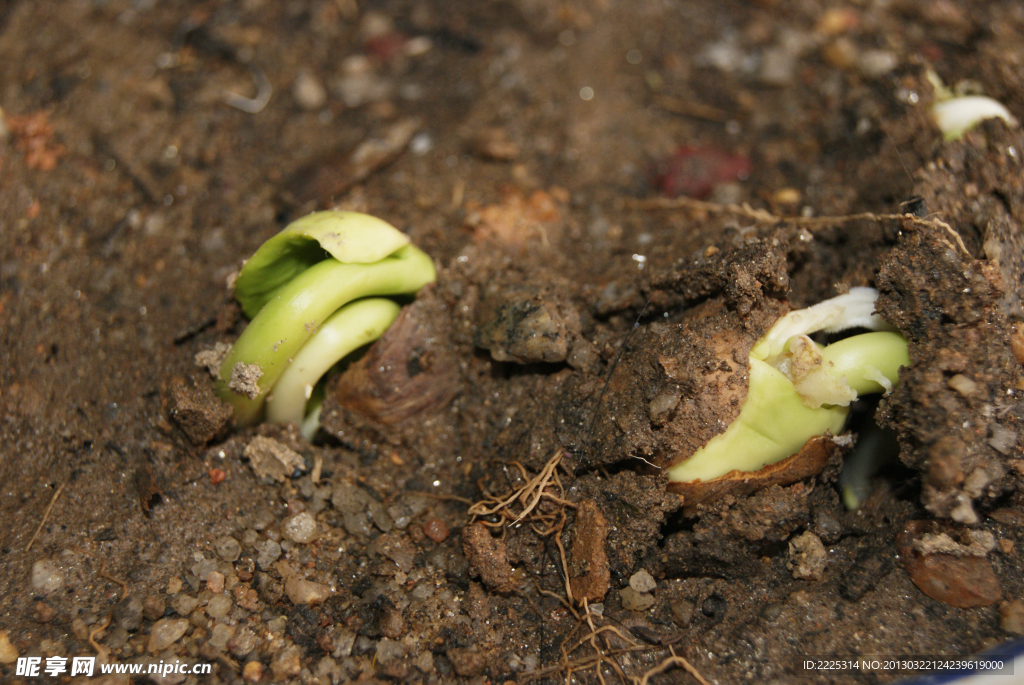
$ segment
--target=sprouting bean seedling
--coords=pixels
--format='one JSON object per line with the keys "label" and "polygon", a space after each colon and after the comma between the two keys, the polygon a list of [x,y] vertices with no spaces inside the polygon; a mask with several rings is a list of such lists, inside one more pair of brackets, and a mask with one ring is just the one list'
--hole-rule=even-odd
{"label": "sprouting bean seedling", "polygon": [[378,338],[398,315],[399,305],[386,297],[412,294],[437,277],[431,258],[410,243],[408,237],[383,220],[356,212],[329,211],[310,214],[296,221],[263,244],[244,266],[235,282],[235,295],[250,323],[221,364],[217,394],[232,406],[238,426],[257,424],[261,419],[302,424],[307,438],[318,426],[318,406],[313,390],[325,372],[354,350]]}
{"label": "sprouting bean seedling", "polygon": [[[798,452],[809,438],[830,432],[836,435],[843,430],[851,404],[859,395],[889,391],[897,381],[899,367],[910,365],[907,344],[903,337],[873,312],[878,293],[870,288],[851,288],[849,293],[788,314],[780,319],[753,347],[749,356],[750,367],[748,392],[739,415],[725,431],[715,437],[691,457],[672,466],[669,471],[669,480],[683,482],[708,481],[735,470],[749,472],[780,461]],[[851,328],[866,328],[870,331],[821,347],[807,336],[819,331],[834,333]]]}

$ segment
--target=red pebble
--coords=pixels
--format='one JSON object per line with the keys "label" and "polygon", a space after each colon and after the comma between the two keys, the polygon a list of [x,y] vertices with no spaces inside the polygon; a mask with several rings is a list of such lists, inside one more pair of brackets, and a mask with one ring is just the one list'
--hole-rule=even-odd
{"label": "red pebble", "polygon": [[222,482],[226,479],[226,473],[224,470],[217,468],[213,468],[209,470],[209,476],[212,484],[216,485]]}
{"label": "red pebble", "polygon": [[368,52],[382,62],[386,64],[391,62],[400,52],[407,41],[407,37],[403,34],[396,32],[388,32],[370,39],[365,42],[365,47]]}
{"label": "red pebble", "polygon": [[712,148],[702,147],[697,148],[679,147],[671,157],[655,165],[653,172],[655,184],[666,196],[673,197],[684,195],[699,199],[707,197],[719,183],[742,180],[748,177],[751,171],[751,163],[747,157],[727,154]]}
{"label": "red pebble", "polygon": [[423,523],[423,530],[424,534],[436,543],[441,543],[449,536],[450,530],[445,522],[437,518],[432,518]]}

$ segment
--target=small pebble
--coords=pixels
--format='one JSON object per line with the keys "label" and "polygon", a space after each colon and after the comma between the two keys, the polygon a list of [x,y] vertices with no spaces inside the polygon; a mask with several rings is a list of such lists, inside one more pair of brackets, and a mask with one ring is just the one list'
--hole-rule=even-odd
{"label": "small pebble", "polygon": [[838,542],[842,535],[843,530],[842,525],[832,514],[824,511],[820,511],[815,514],[812,530],[824,542],[831,544]]}
{"label": "small pebble", "polygon": [[90,627],[86,625],[83,619],[80,616],[73,619],[71,623],[72,632],[78,639],[83,641],[88,639],[90,631]]}
{"label": "small pebble", "polygon": [[620,590],[620,597],[623,609],[634,611],[643,611],[651,607],[655,601],[652,595],[638,592],[631,587],[625,587]]}
{"label": "small pebble", "polygon": [[329,656],[325,656],[317,664],[314,674],[317,678],[324,679],[328,682],[338,682],[345,679],[338,677],[332,678],[332,674],[339,671],[336,661]]}
{"label": "small pebble", "polygon": [[10,641],[9,636],[7,631],[0,631],[0,664],[8,664],[16,662],[19,655],[17,650]]}
{"label": "small pebble", "polygon": [[648,593],[653,591],[656,587],[656,581],[646,570],[642,569],[630,576],[629,583],[630,587],[639,593]]}
{"label": "small pebble", "polygon": [[416,659],[414,663],[417,669],[424,673],[431,673],[434,669],[433,656],[431,652],[425,649]]}
{"label": "small pebble", "polygon": [[308,110],[321,109],[327,102],[327,91],[321,82],[308,70],[302,69],[297,74],[293,86],[292,93],[297,104],[302,108]]}
{"label": "small pebble", "polygon": [[997,424],[992,426],[990,430],[989,445],[1002,454],[1009,454],[1017,443],[1017,432]]}
{"label": "small pebble", "polygon": [[695,610],[695,606],[692,602],[681,598],[671,603],[670,609],[674,622],[681,628],[685,628],[690,625]]}
{"label": "small pebble", "polygon": [[151,621],[155,621],[163,617],[166,609],[166,604],[163,598],[158,595],[147,595],[143,600],[143,613],[146,619]]}
{"label": "small pebble", "polygon": [[132,632],[138,630],[141,624],[144,610],[143,600],[136,595],[130,595],[115,605],[113,612],[113,617],[119,627],[125,631]]}
{"label": "small pebble", "polygon": [[426,536],[436,543],[441,543],[449,536],[450,532],[446,523],[440,519],[436,518],[432,518],[423,523],[423,531]]}
{"label": "small pebble", "polygon": [[170,595],[176,594],[181,591],[182,586],[182,582],[180,578],[175,577],[171,577],[168,581],[166,592]]}
{"label": "small pebble", "polygon": [[207,606],[206,612],[210,617],[215,619],[224,617],[229,613],[233,605],[231,598],[225,594],[218,594],[210,599]]}
{"label": "small pebble", "polygon": [[767,85],[781,87],[790,85],[794,82],[797,62],[794,55],[788,49],[775,47],[765,50],[762,56],[760,74],[761,81]]}
{"label": "small pebble", "polygon": [[986,556],[975,556],[970,554],[962,556],[946,553],[924,553],[918,549],[922,543],[914,541],[924,537],[922,533],[927,523],[911,521],[897,538],[897,546],[903,559],[903,566],[913,582],[923,593],[936,600],[958,608],[964,608],[994,605],[1003,598],[998,578]]}
{"label": "small pebble", "polygon": [[760,613],[761,617],[767,622],[772,623],[779,619],[783,612],[783,604],[778,602],[774,602],[764,606]]}
{"label": "small pebble", "polygon": [[822,48],[822,57],[827,64],[835,68],[846,69],[853,67],[858,62],[859,54],[857,47],[849,38],[842,36]]}
{"label": "small pebble", "polygon": [[420,56],[430,51],[433,47],[433,43],[429,37],[425,36],[416,36],[407,40],[403,47],[403,51],[407,56],[414,57]]}
{"label": "small pebble", "polygon": [[895,54],[887,50],[869,49],[859,56],[858,67],[861,73],[870,77],[878,77],[886,75],[894,69],[898,64],[898,60]]}
{"label": "small pebble", "polygon": [[207,642],[218,650],[222,651],[226,648],[227,644],[233,636],[235,632],[235,627],[219,623],[213,627]]}
{"label": "small pebble", "polygon": [[210,574],[218,570],[219,566],[218,562],[213,559],[204,559],[206,558],[200,560],[190,568],[192,572],[200,582],[204,582]]}
{"label": "small pebble", "polygon": [[32,567],[31,576],[31,585],[34,591],[39,594],[48,594],[58,590],[64,585],[64,577],[56,563],[48,559],[42,559],[35,562]]}
{"label": "small pebble", "polygon": [[356,640],[356,634],[350,630],[342,629],[335,637],[333,643],[334,648],[332,654],[336,658],[342,658],[351,656]]}
{"label": "small pebble", "polygon": [[376,650],[377,660],[383,663],[394,659],[404,657],[406,653],[405,647],[401,641],[387,638],[383,638],[377,643]]}
{"label": "small pebble", "polygon": [[446,655],[456,673],[463,678],[470,678],[481,675],[486,667],[487,663],[484,654],[474,647],[458,648],[453,647],[446,650]]}
{"label": "small pebble", "polygon": [[317,604],[322,602],[331,596],[332,592],[328,586],[293,576],[285,582],[285,591],[291,601],[295,604]]}
{"label": "small pebble", "polygon": [[978,386],[976,382],[964,375],[960,374],[956,374],[948,380],[948,385],[963,397],[968,398],[978,393]]}
{"label": "small pebble", "polygon": [[181,618],[179,619],[161,619],[154,624],[151,631],[147,648],[149,652],[156,653],[161,652],[169,647],[182,637],[188,629],[190,624],[187,619]]}
{"label": "small pebble", "polygon": [[775,191],[772,195],[772,202],[779,205],[794,206],[798,205],[801,201],[802,197],[799,190],[791,187],[784,187]]}
{"label": "small pebble", "polygon": [[269,568],[271,564],[280,557],[282,551],[280,546],[277,542],[270,540],[266,540],[256,545],[256,549],[258,554],[257,562],[261,568]]}
{"label": "small pebble", "polygon": [[258,661],[250,661],[243,666],[242,676],[245,681],[252,683],[258,683],[263,677],[263,665]]}
{"label": "small pebble", "polygon": [[282,534],[287,538],[297,543],[304,544],[311,542],[318,537],[318,530],[316,521],[310,513],[306,512],[302,512],[286,520],[282,528]]}
{"label": "small pebble", "polygon": [[207,589],[214,594],[218,594],[224,591],[225,576],[221,573],[216,571],[209,574],[206,581]]}
{"label": "small pebble", "polygon": [[236,561],[239,557],[241,553],[241,545],[236,539],[230,536],[223,536],[214,543],[214,548],[218,556],[225,561],[232,562]]}
{"label": "small pebble", "polygon": [[301,657],[301,652],[298,646],[292,645],[282,650],[275,655],[271,663],[271,669],[274,675],[275,679],[280,680],[291,677],[297,676],[302,670]]}
{"label": "small pebble", "polygon": [[228,648],[235,657],[243,658],[251,652],[257,645],[258,639],[255,633],[247,627],[241,627],[228,642]]}
{"label": "small pebble", "polygon": [[375,500],[371,499],[367,504],[366,510],[370,518],[379,530],[386,533],[390,531],[394,525],[383,504]]}
{"label": "small pebble", "polygon": [[184,594],[180,594],[172,598],[171,605],[175,612],[182,616],[187,616],[198,606],[199,602],[197,598]]}
{"label": "small pebble", "polygon": [[649,403],[648,410],[649,419],[654,425],[663,425],[672,411],[678,406],[680,399],[679,393],[672,392],[670,393],[662,393],[658,395]]}
{"label": "small pebble", "polygon": [[815,26],[815,31],[826,36],[834,36],[845,33],[859,24],[859,16],[855,10],[850,8],[834,8],[825,11],[821,16]]}
{"label": "small pebble", "polygon": [[1016,600],[1002,602],[999,606],[1000,626],[1003,631],[1009,634],[1019,636],[1024,635],[1024,601]]}

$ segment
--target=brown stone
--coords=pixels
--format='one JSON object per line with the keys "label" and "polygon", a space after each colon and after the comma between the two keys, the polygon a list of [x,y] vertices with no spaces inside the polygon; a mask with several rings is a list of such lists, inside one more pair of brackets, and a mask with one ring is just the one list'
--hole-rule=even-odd
{"label": "brown stone", "polygon": [[436,518],[431,518],[424,522],[422,530],[424,534],[436,543],[441,543],[449,536],[450,532],[448,526],[443,520]]}
{"label": "brown stone", "polygon": [[938,539],[939,534],[946,531],[941,529],[940,524],[932,521],[911,521],[897,537],[896,543],[905,569],[916,586],[928,597],[958,608],[989,606],[1001,600],[1002,595],[998,580],[987,557],[976,553],[970,546],[958,546],[957,553],[930,553],[921,550],[928,548],[920,541],[928,539]]}

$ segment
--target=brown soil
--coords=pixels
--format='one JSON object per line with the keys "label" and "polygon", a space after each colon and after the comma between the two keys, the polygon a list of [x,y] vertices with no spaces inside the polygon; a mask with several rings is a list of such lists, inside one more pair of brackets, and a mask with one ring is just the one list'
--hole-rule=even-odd
{"label": "brown soil", "polygon": [[[797,2],[434,1],[174,2],[0,2],[0,517],[0,674],[19,683],[11,658],[92,655],[119,662],[196,660],[214,665],[202,682],[389,680],[413,683],[623,681],[663,666],[648,682],[888,682],[909,672],[805,671],[805,656],[968,655],[1024,632],[1022,425],[1024,142],[1020,129],[989,121],[958,142],[944,142],[929,117],[929,65],[949,84],[979,89],[1024,117],[1024,16],[1013,3],[899,1],[837,9]],[[323,433],[310,445],[288,426],[233,430],[194,356],[239,335],[245,322],[225,283],[243,260],[291,219],[328,205],[359,209],[392,221],[437,261],[439,277],[327,399]],[[881,290],[880,312],[908,338],[911,362],[891,396],[859,410],[864,442],[873,418],[893,433],[899,456],[879,473],[862,508],[849,513],[839,499],[840,459],[857,448],[827,449],[820,474],[724,494],[690,506],[668,490],[662,470],[726,428],[744,399],[748,349],[780,314],[865,284]],[[666,188],[685,188],[710,203],[663,201]],[[918,216],[891,217],[911,197]],[[257,89],[264,78],[273,94],[261,109]]]}

